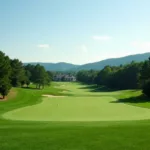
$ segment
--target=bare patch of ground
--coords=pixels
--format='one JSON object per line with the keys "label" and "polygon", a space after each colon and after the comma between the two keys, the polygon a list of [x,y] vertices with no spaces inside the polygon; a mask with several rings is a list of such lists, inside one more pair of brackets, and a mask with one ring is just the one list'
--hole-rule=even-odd
{"label": "bare patch of ground", "polygon": [[66,85],[61,85],[61,87],[64,87]]}
{"label": "bare patch of ground", "polygon": [[61,96],[49,95],[43,95],[41,96],[53,98],[56,97],[56,98],[59,97],[64,97],[66,96]]}
{"label": "bare patch of ground", "polygon": [[6,96],[3,100],[3,98],[0,94],[0,101],[3,101],[10,100],[16,97],[17,93],[17,91],[13,89],[9,92],[8,96]]}
{"label": "bare patch of ground", "polygon": [[62,92],[69,92],[67,90],[63,90]]}

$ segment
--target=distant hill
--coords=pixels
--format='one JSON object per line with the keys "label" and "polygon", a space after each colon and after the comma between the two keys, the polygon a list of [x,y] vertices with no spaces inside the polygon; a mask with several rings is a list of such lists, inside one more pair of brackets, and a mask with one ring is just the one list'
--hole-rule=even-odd
{"label": "distant hill", "polygon": [[119,58],[114,58],[103,60],[98,62],[90,63],[83,65],[80,66],[76,69],[79,70],[88,70],[92,69],[95,70],[99,70],[103,69],[106,65],[115,66],[117,66],[131,63],[132,61],[139,62],[146,60],[150,57],[150,53],[143,53],[145,54],[141,54],[131,55]]}
{"label": "distant hill", "polygon": [[71,69],[75,69],[75,71],[78,66],[79,68],[79,65],[76,65],[68,63],[63,62],[57,63],[46,63],[36,62],[33,62],[29,63],[24,63],[24,65],[30,64],[34,65],[39,64],[45,67],[46,70],[55,71],[66,71]]}
{"label": "distant hill", "polygon": [[[114,58],[103,60],[98,62],[90,63],[82,65],[76,65],[68,63],[63,62],[57,63],[30,63],[31,64],[36,65],[34,64],[39,64],[44,66],[46,70],[55,71],[71,71],[88,70],[92,69],[95,70],[99,70],[103,69],[106,65],[115,66],[117,66],[131,63],[132,61],[139,62],[147,60],[150,56],[150,53],[143,53],[145,54],[141,54],[131,55],[119,58]],[[24,63],[25,65],[28,64],[28,63]]]}

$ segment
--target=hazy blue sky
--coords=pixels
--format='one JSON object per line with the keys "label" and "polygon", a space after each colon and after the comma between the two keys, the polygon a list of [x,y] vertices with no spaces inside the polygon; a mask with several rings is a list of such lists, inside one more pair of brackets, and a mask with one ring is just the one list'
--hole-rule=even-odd
{"label": "hazy blue sky", "polygon": [[138,53],[150,52],[150,0],[0,0],[0,49],[12,58],[18,58],[24,62],[69,62],[77,64],[81,64],[98,61],[106,58],[117,57]]}

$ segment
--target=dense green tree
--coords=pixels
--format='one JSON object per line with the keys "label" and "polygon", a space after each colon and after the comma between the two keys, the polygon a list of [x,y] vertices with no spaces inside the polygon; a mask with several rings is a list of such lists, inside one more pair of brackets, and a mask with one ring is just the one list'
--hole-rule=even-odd
{"label": "dense green tree", "polygon": [[141,70],[141,73],[139,78],[140,80],[140,84],[143,89],[143,93],[148,96],[150,97],[150,57],[149,60],[144,62],[143,66]]}
{"label": "dense green tree", "polygon": [[45,86],[43,85],[50,85],[51,80],[52,82],[53,77],[53,73],[49,71],[46,71],[44,67],[38,64],[34,66],[34,65],[29,64],[25,66],[26,83],[27,87],[30,83],[31,82],[36,84],[36,88],[40,88]]}
{"label": "dense green tree", "polygon": [[95,83],[95,79],[97,75],[98,71],[91,70],[87,71],[88,70],[81,70],[83,71],[79,71],[76,76],[78,81],[81,82],[88,84],[94,84]]}
{"label": "dense green tree", "polygon": [[7,96],[11,88],[11,86],[10,79],[7,77],[4,78],[6,79],[2,80],[4,81],[0,83],[0,92],[4,99],[5,97],[6,96]]}
{"label": "dense green tree", "polygon": [[110,76],[112,72],[112,70],[110,66],[105,66],[107,67],[103,67],[105,68],[100,71],[99,72],[95,80],[95,83],[98,85],[107,85],[109,81]]}
{"label": "dense green tree", "polygon": [[50,81],[47,73],[44,67],[38,64],[34,67],[34,68],[32,76],[33,76],[33,81],[36,85],[36,87],[40,89],[42,85],[43,89],[44,87],[44,85],[48,85]]}
{"label": "dense green tree", "polygon": [[130,64],[125,66],[120,68],[120,69],[113,73],[111,77],[110,78],[108,86],[112,87],[110,88],[125,89],[134,89],[138,88],[138,75],[140,71],[141,67],[139,63],[132,63]]}
{"label": "dense green tree", "polygon": [[30,84],[30,80],[26,80],[26,84],[28,88]]}
{"label": "dense green tree", "polygon": [[146,82],[143,88],[143,93],[149,97],[150,97],[150,80]]}
{"label": "dense green tree", "polygon": [[0,93],[3,97],[3,98],[8,94],[10,89],[11,89],[10,79],[8,78],[10,78],[11,70],[10,61],[9,57],[4,54],[4,53],[0,51]]}
{"label": "dense green tree", "polygon": [[[97,73],[96,71],[89,70],[91,71],[80,71],[77,73],[77,77],[78,81],[86,83],[94,83],[98,85],[99,86],[107,86],[108,88],[117,89],[135,89],[139,88],[139,81],[140,71],[142,70],[143,64],[143,63],[130,62],[132,63],[125,65],[121,65],[117,67],[115,66],[106,66],[101,70]],[[147,66],[145,71],[144,72],[144,76],[146,71],[148,71],[146,77],[147,79],[149,75],[148,74],[149,71],[147,69],[148,68]]]}
{"label": "dense green tree", "polygon": [[141,87],[143,87],[146,83],[148,79],[149,81],[150,77],[150,60],[146,61],[143,63],[143,64],[140,74],[139,78],[140,80]]}
{"label": "dense green tree", "polygon": [[16,86],[15,87],[19,86],[24,82],[25,82],[26,79],[24,67],[22,63],[22,62],[17,59],[13,59],[12,61],[11,59],[11,66],[12,70],[11,75],[11,82],[12,86]]}
{"label": "dense green tree", "polygon": [[48,82],[51,82],[53,79],[54,74],[50,71],[47,71],[48,78]]}
{"label": "dense green tree", "polygon": [[34,82],[34,70],[35,66],[30,64],[29,64],[25,66],[24,65],[25,71],[25,73],[27,77],[30,82]]}

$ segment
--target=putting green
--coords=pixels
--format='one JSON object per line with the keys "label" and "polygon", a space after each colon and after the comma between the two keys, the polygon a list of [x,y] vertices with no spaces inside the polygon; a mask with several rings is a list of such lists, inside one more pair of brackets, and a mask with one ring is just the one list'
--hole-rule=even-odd
{"label": "putting green", "polygon": [[4,114],[3,115],[4,118],[13,120],[40,121],[111,121],[132,120],[137,120],[150,119],[150,109],[142,108],[125,104],[123,103],[113,103],[117,100],[114,96],[122,92],[118,91],[119,92],[91,92],[82,86],[77,84],[65,83],[65,86],[61,86],[65,91],[70,90],[69,94],[70,93],[74,94],[74,96],[62,97],[42,97],[43,101],[41,103],[31,106],[29,106],[21,108],[8,112]]}

